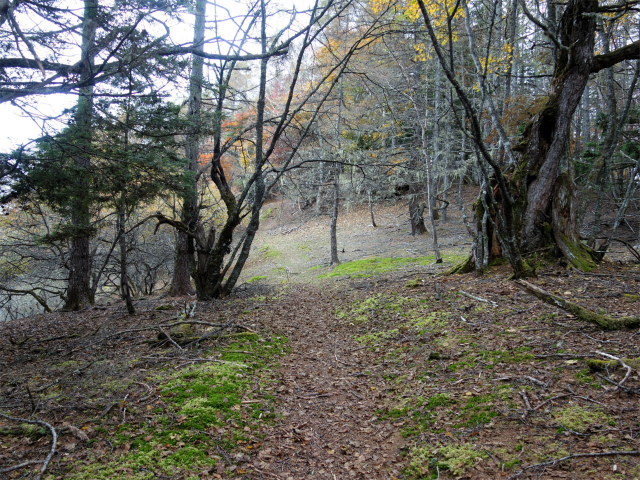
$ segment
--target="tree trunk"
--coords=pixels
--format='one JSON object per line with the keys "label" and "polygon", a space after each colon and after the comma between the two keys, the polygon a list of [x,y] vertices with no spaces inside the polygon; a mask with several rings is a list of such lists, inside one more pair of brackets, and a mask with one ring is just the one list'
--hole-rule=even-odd
{"label": "tree trunk", "polygon": [[339,210],[339,187],[340,167],[337,163],[333,168],[333,191],[332,212],[330,226],[330,265],[337,265],[341,263],[338,256],[337,235],[337,225]]}
{"label": "tree trunk", "polygon": [[[200,137],[199,133],[203,83],[203,58],[193,54],[189,91],[188,116],[192,123],[191,130],[187,136],[185,150],[186,156],[189,160],[189,170],[196,172],[199,167],[199,145]],[[194,255],[195,251],[194,238],[185,232],[177,231],[176,253],[171,291],[172,295],[180,296],[194,293],[191,283],[190,273],[195,265]],[[199,221],[199,214],[197,192],[197,181],[198,175],[194,175],[193,184],[183,197],[183,203],[181,213],[181,221],[191,231],[195,231]],[[193,46],[200,49],[204,42],[206,6],[206,0],[197,0],[196,5]]]}
{"label": "tree trunk", "polygon": [[528,252],[547,247],[554,243],[548,234],[551,229],[557,246],[564,255],[571,251],[569,260],[580,269],[593,267],[592,251],[579,242],[575,216],[574,188],[570,168],[566,174],[560,175],[559,166],[567,146],[572,117],[579,103],[591,72],[594,60],[595,15],[598,5],[597,0],[569,0],[559,24],[558,37],[563,48],[558,50],[554,74],[548,99],[542,109],[525,130],[524,156],[521,162],[525,173],[519,180],[519,188],[524,191],[526,200],[521,217],[520,241],[523,251]]}
{"label": "tree trunk", "polygon": [[369,189],[367,193],[368,193],[368,204],[370,216],[372,224],[372,225],[376,229],[377,225],[375,221],[373,207],[371,190]]}
{"label": "tree trunk", "polygon": [[122,190],[120,198],[120,205],[117,224],[119,237],[120,259],[120,282],[122,298],[125,300],[127,310],[129,314],[135,314],[135,308],[132,299],[131,292],[127,276],[127,258],[126,235],[126,193],[124,189]]}
{"label": "tree trunk", "polygon": [[427,233],[427,230],[424,221],[424,216],[423,216],[426,205],[420,202],[420,196],[422,192],[418,189],[419,184],[411,183],[409,187],[409,210],[411,229],[411,235],[421,235]]}
{"label": "tree trunk", "polygon": [[[90,252],[91,218],[87,193],[90,187],[87,176],[90,166],[90,149],[93,137],[92,121],[93,115],[93,86],[88,86],[80,89],[76,113],[74,117],[77,134],[76,146],[78,154],[74,159],[74,165],[77,171],[74,198],[71,207],[71,221],[74,228],[69,259],[69,271],[68,284],[65,304],[63,308],[72,311],[81,309],[94,302],[91,286],[92,257]],[[88,81],[93,74],[94,50],[97,22],[98,4],[97,0],[85,0],[84,7],[81,54],[82,67],[81,78]]]}

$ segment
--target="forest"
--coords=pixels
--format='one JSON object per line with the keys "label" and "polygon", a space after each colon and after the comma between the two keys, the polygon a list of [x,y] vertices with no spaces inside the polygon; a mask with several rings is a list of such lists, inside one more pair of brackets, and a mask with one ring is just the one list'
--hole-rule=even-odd
{"label": "forest", "polygon": [[615,478],[640,478],[639,376],[640,273],[640,0],[317,0],[307,3],[269,0],[0,0],[0,108],[5,132],[0,143],[0,473],[8,478],[244,478],[248,479]]}

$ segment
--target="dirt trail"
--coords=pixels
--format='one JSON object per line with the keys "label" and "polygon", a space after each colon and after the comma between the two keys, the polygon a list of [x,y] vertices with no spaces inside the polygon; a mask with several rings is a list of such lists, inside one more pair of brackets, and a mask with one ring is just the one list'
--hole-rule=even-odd
{"label": "dirt trail", "polygon": [[336,296],[301,286],[288,293],[285,301],[275,304],[263,321],[286,333],[290,340],[291,354],[284,359],[281,369],[282,383],[278,388],[278,407],[281,418],[276,425],[267,428],[264,443],[254,465],[259,473],[251,478],[312,479],[388,479],[398,477],[402,458],[398,456],[403,440],[396,427],[385,421],[376,421],[376,410],[380,408],[385,396],[379,379],[374,382],[369,374],[376,369],[374,356],[352,340],[347,326],[341,325],[334,315]]}

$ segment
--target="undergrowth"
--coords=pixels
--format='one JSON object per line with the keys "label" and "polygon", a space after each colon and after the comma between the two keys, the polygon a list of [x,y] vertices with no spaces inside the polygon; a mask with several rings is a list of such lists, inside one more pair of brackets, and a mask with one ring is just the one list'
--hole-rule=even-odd
{"label": "undergrowth", "polygon": [[261,423],[273,420],[273,396],[265,393],[258,401],[244,397],[257,380],[261,389],[274,381],[268,369],[276,357],[287,352],[287,339],[278,335],[266,340],[253,333],[232,335],[224,348],[209,351],[203,356],[206,361],[185,367],[175,374],[169,370],[157,373],[150,379],[159,382],[160,399],[147,405],[144,420],[122,423],[112,430],[104,429],[110,436],[116,454],[91,458],[88,463],[70,463],[66,478],[80,480],[107,480],[124,479],[147,480],[169,476],[193,479],[200,478],[202,472],[213,472],[220,461],[226,468],[235,469],[225,458],[233,452],[249,452],[260,444],[262,435],[260,431]]}

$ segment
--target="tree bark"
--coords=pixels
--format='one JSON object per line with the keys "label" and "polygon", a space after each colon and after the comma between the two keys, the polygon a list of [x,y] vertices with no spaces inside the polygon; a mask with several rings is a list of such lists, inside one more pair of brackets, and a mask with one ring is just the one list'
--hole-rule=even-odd
{"label": "tree bark", "polygon": [[[198,167],[200,134],[199,136],[203,81],[203,57],[193,54],[192,59],[189,91],[188,116],[192,125],[186,139],[185,154],[189,161],[189,170],[197,173]],[[195,251],[194,238],[185,232],[178,231],[176,241],[176,252],[171,290],[171,295],[180,296],[194,293],[191,283],[191,272],[195,265],[194,255]],[[197,194],[197,175],[194,173],[193,184],[182,197],[181,221],[191,231],[195,231],[199,221],[199,214]],[[203,47],[205,30],[206,0],[198,0],[196,3],[193,46],[200,49]]]}
{"label": "tree bark", "polygon": [[[523,161],[526,173],[522,187],[526,190],[526,205],[522,216],[521,245],[526,252],[545,247],[549,244],[545,226],[549,224],[551,209],[556,207],[556,214],[566,220],[562,225],[553,226],[557,233],[563,235],[572,242],[578,236],[573,212],[560,213],[561,208],[573,208],[574,202],[566,202],[554,195],[554,190],[559,194],[563,193],[564,189],[555,189],[559,176],[559,165],[568,143],[571,120],[581,98],[590,75],[594,59],[595,16],[598,6],[597,0],[569,0],[558,26],[558,37],[563,48],[557,52],[557,60],[548,99],[541,111],[529,126],[526,135],[526,146]],[[586,260],[589,255],[577,241],[573,246],[578,257]],[[553,200],[560,200],[560,205],[552,205]]]}
{"label": "tree bark", "polygon": [[133,304],[130,286],[128,282],[127,269],[128,264],[127,259],[126,232],[126,192],[123,188],[120,198],[120,205],[117,224],[118,230],[120,253],[120,281],[121,293],[126,305],[127,310],[129,314],[135,314],[135,308]]}
{"label": "tree bark", "polygon": [[[74,118],[77,135],[76,146],[77,155],[74,159],[74,165],[77,171],[74,196],[71,206],[71,220],[74,230],[69,258],[69,274],[65,305],[62,309],[70,311],[79,310],[94,302],[91,284],[92,258],[90,253],[91,217],[87,192],[90,188],[87,174],[90,167],[90,149],[93,137],[92,121],[93,117],[93,86],[88,86],[80,89],[77,107]],[[97,23],[98,4],[97,0],[84,0],[84,10],[81,52],[82,70],[81,77],[88,80],[93,74],[93,66],[95,54],[95,43]]]}
{"label": "tree bark", "polygon": [[411,235],[421,235],[427,233],[427,229],[424,220],[424,212],[426,205],[420,202],[420,196],[422,192],[418,189],[419,184],[412,182],[409,187],[409,210],[411,229]]}

